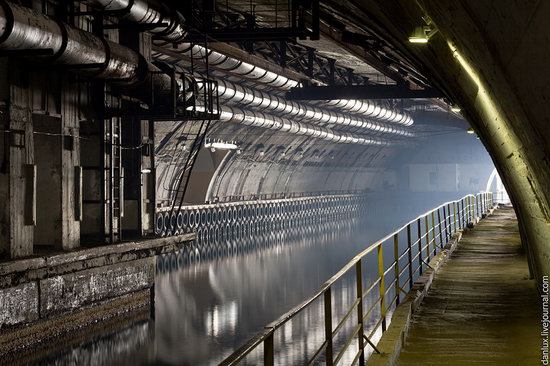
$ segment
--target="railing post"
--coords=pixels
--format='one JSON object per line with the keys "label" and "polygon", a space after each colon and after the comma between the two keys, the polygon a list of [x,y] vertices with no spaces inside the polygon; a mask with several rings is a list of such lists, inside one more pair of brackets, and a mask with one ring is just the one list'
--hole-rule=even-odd
{"label": "railing post", "polygon": [[425,223],[426,241],[426,252],[427,256],[426,257],[428,263],[430,260],[430,247],[429,220],[429,214],[426,214],[425,217]]}
{"label": "railing post", "polygon": [[458,205],[458,211],[461,213],[457,216],[460,218],[460,228],[463,229],[464,227],[464,199],[461,199]]}
{"label": "railing post", "polygon": [[378,247],[378,271],[380,279],[379,287],[380,293],[380,307],[382,322],[382,331],[384,332],[386,329],[386,317],[385,294],[386,290],[385,288],[384,271],[383,248],[383,242]]}
{"label": "railing post", "polygon": [[435,211],[432,211],[431,216],[431,225],[432,239],[433,241],[434,257],[437,252],[437,244],[435,228]]}
{"label": "railing post", "polygon": [[469,203],[470,201],[470,214],[471,218],[470,219],[472,223],[475,221],[475,216],[474,205],[474,201],[473,203],[474,197],[472,196],[468,197],[470,198]]}
{"label": "railing post", "polygon": [[364,346],[364,339],[363,310],[363,297],[362,274],[362,266],[360,258],[356,264],[356,289],[358,301],[357,310],[358,322],[359,326],[358,337],[358,346],[360,354],[359,361],[359,365],[365,365]]}
{"label": "railing post", "polygon": [[463,200],[464,212],[464,223],[465,221],[464,227],[467,227],[469,214],[469,208],[467,199],[469,199],[466,196]]}
{"label": "railing post", "polygon": [[470,206],[470,196],[466,197],[466,226],[468,226],[468,224],[470,221],[471,212],[472,208]]}
{"label": "railing post", "polygon": [[332,316],[331,293],[331,287],[328,287],[324,292],[324,304],[325,326],[325,337],[327,345],[326,346],[325,352],[326,366],[333,366],[333,355],[332,332]]}
{"label": "railing post", "polygon": [[453,232],[457,232],[458,230],[458,225],[457,208],[457,203],[455,202],[453,202],[453,214],[454,228]]}
{"label": "railing post", "polygon": [[450,240],[448,230],[447,224],[448,226],[448,221],[447,214],[446,205],[443,206],[444,225],[444,229],[445,233],[446,243]]}
{"label": "railing post", "polygon": [[274,344],[273,333],[272,331],[264,341],[264,365],[267,366],[274,366]]}
{"label": "railing post", "polygon": [[394,262],[395,264],[394,269],[396,282],[395,283],[396,305],[399,305],[400,301],[400,293],[399,289],[400,285],[399,276],[399,242],[398,233],[396,233],[393,238],[394,244]]}
{"label": "railing post", "polygon": [[409,268],[408,266],[409,272],[409,289],[412,289],[413,285],[413,273],[412,252],[412,245],[411,230],[411,226],[409,223],[407,226],[407,235],[408,255],[408,260]]}
{"label": "railing post", "polygon": [[418,249],[419,257],[418,255],[419,270],[419,274],[422,275],[423,271],[422,267],[423,263],[422,258],[422,243],[421,236],[422,238],[421,229],[421,218],[418,218],[417,222],[418,240]]}
{"label": "railing post", "polygon": [[466,227],[467,227],[468,220],[467,215],[468,213],[466,200],[465,197],[462,201],[463,211],[463,228]]}
{"label": "railing post", "polygon": [[441,209],[438,209],[437,212],[437,216],[439,232],[439,243],[441,248],[443,248],[444,245],[443,240],[443,232],[441,218]]}

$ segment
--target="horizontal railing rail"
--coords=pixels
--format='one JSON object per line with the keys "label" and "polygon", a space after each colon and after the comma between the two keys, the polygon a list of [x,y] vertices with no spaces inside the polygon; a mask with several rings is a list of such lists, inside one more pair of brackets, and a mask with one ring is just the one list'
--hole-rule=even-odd
{"label": "horizontal railing rail", "polygon": [[[415,279],[423,273],[429,262],[452,238],[453,234],[467,226],[477,217],[482,218],[493,205],[493,193],[483,192],[475,195],[467,195],[458,200],[447,202],[417,217],[374,243],[358,254],[319,288],[314,294],[267,326],[222,362],[224,366],[237,365],[253,352],[260,351],[259,347],[263,344],[263,361],[266,366],[274,365],[276,352],[274,338],[275,333],[285,324],[317,301],[322,299],[324,312],[324,341],[308,360],[307,364],[312,364],[324,353],[324,364],[331,366],[339,363],[355,339],[358,346],[351,363],[363,365],[366,358],[365,346],[369,346],[376,351],[373,337],[381,328],[382,333],[386,331],[388,323],[391,319],[391,313],[405,295],[413,286]],[[355,299],[338,324],[333,326],[333,310],[332,291],[335,283],[353,270],[355,271],[356,293]],[[358,323],[352,328],[351,334],[342,344],[341,349],[337,350],[334,343],[335,338],[343,328],[344,323],[350,319],[355,311]],[[376,255],[377,276],[363,287],[364,277],[362,262],[370,255]],[[393,253],[392,261],[388,264],[383,253],[388,245]],[[364,306],[369,295],[377,297],[365,310]],[[374,325],[369,329],[365,329],[365,322],[373,316],[378,316],[371,321]]]}

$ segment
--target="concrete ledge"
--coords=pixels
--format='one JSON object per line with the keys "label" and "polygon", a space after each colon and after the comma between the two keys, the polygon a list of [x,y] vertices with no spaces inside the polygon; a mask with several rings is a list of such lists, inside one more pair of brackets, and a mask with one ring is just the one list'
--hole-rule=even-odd
{"label": "concrete ledge", "polygon": [[39,317],[38,286],[36,282],[23,284],[15,287],[0,290],[0,324],[9,325],[13,325],[24,322],[37,320]]}
{"label": "concrete ledge", "polygon": [[71,313],[52,317],[35,322],[28,326],[12,328],[0,333],[0,365],[24,365],[43,358],[48,354],[68,348],[85,342],[97,335],[110,331],[114,332],[139,322],[147,321],[150,317],[150,290],[143,290],[80,309]]}
{"label": "concrete ledge", "polygon": [[91,261],[94,259],[119,255],[126,255],[137,254],[143,251],[148,256],[161,254],[177,250],[187,243],[192,242],[196,237],[196,233],[191,233],[177,236],[151,239],[133,242],[99,246],[91,248],[79,248],[70,252],[65,252],[39,257],[29,258],[0,262],[0,276],[8,275],[14,273],[47,268],[51,271],[55,267],[83,261]]}
{"label": "concrete ledge", "polygon": [[[463,235],[463,232],[470,230],[466,228],[455,233],[442,251],[437,254],[429,263],[429,267],[425,271],[417,280],[403,301],[395,310],[391,319],[390,325],[377,344],[377,348],[381,353],[373,353],[368,360],[366,366],[395,366],[403,347],[404,347],[412,316],[418,308],[427,294],[436,273],[452,254],[456,248]],[[493,213],[495,209],[489,209],[488,216]],[[479,222],[479,218],[470,224],[475,225]]]}
{"label": "concrete ledge", "polygon": [[153,257],[147,258],[123,264],[117,264],[49,278],[40,281],[40,318],[77,309],[106,299],[118,297],[125,294],[153,287],[155,269]]}
{"label": "concrete ledge", "polygon": [[98,305],[107,300],[144,290],[150,293],[154,285],[155,266],[156,266],[155,256],[180,249],[194,240],[196,234],[191,234],[173,237],[153,239],[84,249],[41,257],[17,260],[0,264],[0,338],[7,330],[28,325],[36,321],[63,314],[77,311],[83,307]]}

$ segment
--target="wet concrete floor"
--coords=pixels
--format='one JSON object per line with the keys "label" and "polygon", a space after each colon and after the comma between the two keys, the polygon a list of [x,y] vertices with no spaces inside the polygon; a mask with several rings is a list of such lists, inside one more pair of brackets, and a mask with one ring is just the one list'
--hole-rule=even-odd
{"label": "wet concrete floor", "polygon": [[467,365],[538,365],[541,361],[541,322],[542,306],[534,279],[530,281],[527,260],[521,246],[517,222],[513,209],[504,207],[484,220],[472,231],[466,234],[448,263],[439,271],[421,307],[413,319],[406,344],[398,362],[398,366]]}

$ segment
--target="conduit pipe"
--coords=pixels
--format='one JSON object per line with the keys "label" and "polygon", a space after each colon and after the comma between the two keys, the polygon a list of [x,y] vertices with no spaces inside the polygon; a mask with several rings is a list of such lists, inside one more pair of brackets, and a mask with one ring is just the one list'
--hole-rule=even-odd
{"label": "conduit pipe", "polygon": [[77,29],[56,21],[42,14],[25,7],[5,1],[0,1],[0,49],[12,51],[30,51],[35,59],[55,61],[57,63],[72,66],[79,66],[79,73],[102,78],[124,81],[130,84],[144,79],[147,70],[145,60],[137,53],[122,46],[95,36],[87,32]]}
{"label": "conduit pipe", "polygon": [[[81,75],[111,80],[121,86],[134,87],[142,84],[153,88],[157,101],[169,100],[172,86],[172,81],[171,77],[160,72],[158,68],[145,60],[140,54],[126,47],[57,21],[30,9],[4,0],[0,0],[0,49],[14,52],[14,55],[27,56],[32,56],[34,60],[46,61],[67,66],[67,68]],[[183,98],[183,89],[180,94],[179,98]]]}
{"label": "conduit pipe", "polygon": [[[267,86],[284,90],[289,90],[295,87],[299,87],[301,84],[284,76],[272,72],[251,64],[241,61],[235,59],[212,50],[208,50],[200,45],[191,45],[183,43],[177,46],[178,52],[189,57],[206,59],[208,57],[208,64],[214,67]],[[402,124],[407,126],[411,125],[415,122],[408,113],[401,112],[381,106],[374,102],[369,100],[357,100],[341,99],[339,100],[321,101],[313,104],[323,104],[347,112],[360,115],[363,117],[376,119],[381,121]]]}
{"label": "conduit pipe", "polygon": [[350,133],[338,133],[327,127],[314,126],[285,118],[247,110],[246,111],[236,107],[221,106],[220,121],[225,122],[232,122],[254,127],[259,127],[296,135],[301,135],[321,139],[331,143],[348,144],[371,145],[385,146],[391,143],[387,140],[367,137]]}
{"label": "conduit pipe", "polygon": [[[161,21],[171,25],[160,31],[156,28],[150,31],[172,44],[166,43],[162,46],[171,46],[184,37],[183,23],[184,19],[178,12],[169,11],[155,1],[151,0],[134,0],[132,5],[132,0],[88,0],[94,5],[109,10],[125,11],[124,19],[141,24],[154,24]],[[175,46],[178,52],[189,57],[207,59],[208,64],[216,68],[271,87],[286,90],[302,85],[296,81],[254,65],[236,59],[198,45],[191,45],[187,43],[181,43]],[[407,126],[413,124],[413,119],[409,114],[400,112],[377,105],[375,102],[367,100],[351,100],[344,99],[320,102],[331,107],[340,109],[344,111],[387,122],[399,123]]]}
{"label": "conduit pipe", "polygon": [[107,11],[120,13],[124,20],[141,24],[153,25],[157,24],[158,26],[147,31],[170,42],[181,42],[187,34],[184,28],[185,19],[179,12],[168,9],[165,5],[154,0],[87,0],[93,6],[99,7]]}
{"label": "conduit pipe", "polygon": [[267,112],[276,113],[291,119],[305,120],[315,123],[324,123],[365,129],[379,133],[393,134],[410,137],[414,136],[413,132],[406,129],[385,123],[373,122],[363,118],[359,118],[291,101],[285,99],[275,95],[271,95],[262,91],[255,90],[224,80],[217,80],[218,86],[218,94],[219,98],[240,106],[262,110]]}

